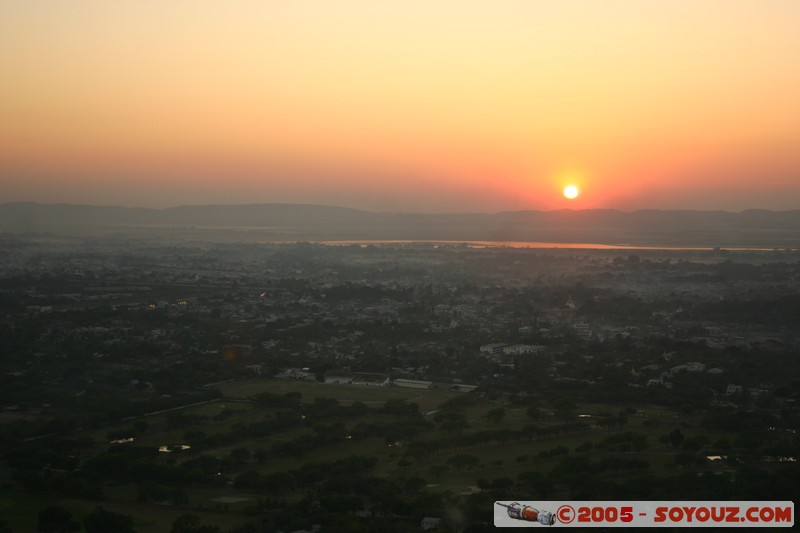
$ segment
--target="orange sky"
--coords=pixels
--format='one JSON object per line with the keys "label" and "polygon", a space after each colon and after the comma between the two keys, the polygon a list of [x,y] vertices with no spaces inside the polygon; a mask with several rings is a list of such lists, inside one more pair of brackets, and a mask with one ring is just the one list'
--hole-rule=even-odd
{"label": "orange sky", "polygon": [[[549,1],[515,0],[294,1],[126,0],[4,0],[0,2],[0,202],[27,200],[150,206],[208,203],[300,202],[342,205],[372,210],[441,212],[571,208],[800,209],[800,2],[792,0]],[[560,192],[569,180],[583,189],[579,199],[568,202]]]}

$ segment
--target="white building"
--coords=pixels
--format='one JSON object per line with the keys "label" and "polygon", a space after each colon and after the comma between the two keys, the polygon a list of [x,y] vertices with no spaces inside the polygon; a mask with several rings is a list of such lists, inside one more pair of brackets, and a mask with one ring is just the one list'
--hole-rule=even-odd
{"label": "white building", "polygon": [[517,344],[504,347],[502,351],[507,355],[512,355],[533,354],[540,353],[545,350],[545,346],[537,345],[531,345]]}
{"label": "white building", "polygon": [[490,344],[482,345],[480,348],[480,352],[485,353],[492,355],[498,354],[502,352],[504,348],[509,345],[505,343],[492,343]]}
{"label": "white building", "polygon": [[738,395],[743,393],[743,386],[739,385],[731,384],[727,385],[726,394],[728,396]]}
{"label": "white building", "polygon": [[422,389],[429,389],[433,388],[433,382],[427,381],[416,380],[406,379],[395,379],[392,383],[396,386],[400,387]]}

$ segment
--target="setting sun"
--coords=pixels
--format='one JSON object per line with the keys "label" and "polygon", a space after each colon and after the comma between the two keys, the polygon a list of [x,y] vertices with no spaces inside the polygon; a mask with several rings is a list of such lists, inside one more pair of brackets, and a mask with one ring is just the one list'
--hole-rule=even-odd
{"label": "setting sun", "polygon": [[563,195],[568,199],[573,199],[577,198],[580,192],[578,188],[574,185],[567,185],[563,191]]}

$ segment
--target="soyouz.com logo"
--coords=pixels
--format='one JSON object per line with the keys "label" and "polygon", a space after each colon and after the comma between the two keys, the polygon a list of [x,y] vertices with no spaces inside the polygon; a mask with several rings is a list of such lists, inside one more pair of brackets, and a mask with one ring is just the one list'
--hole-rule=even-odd
{"label": "soyouz.com logo", "polygon": [[549,526],[572,527],[794,527],[794,505],[792,501],[598,501],[519,501],[503,502],[497,501],[494,507],[494,526],[499,527],[545,527]]}

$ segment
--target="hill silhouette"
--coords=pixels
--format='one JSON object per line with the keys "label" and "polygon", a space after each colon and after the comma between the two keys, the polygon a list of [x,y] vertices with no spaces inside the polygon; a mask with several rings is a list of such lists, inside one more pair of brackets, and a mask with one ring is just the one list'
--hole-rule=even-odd
{"label": "hill silhouette", "polygon": [[43,232],[61,235],[104,232],[123,234],[145,231],[181,234],[191,233],[197,237],[203,232],[233,232],[242,239],[281,240],[426,240],[523,241],[684,246],[800,247],[800,210],[783,211],[751,210],[740,212],[671,210],[642,210],[630,212],[609,209],[447,214],[379,213],[332,206],[295,204],[267,204],[182,206],[160,209],[86,205],[19,202],[0,204],[0,230],[7,232]]}

